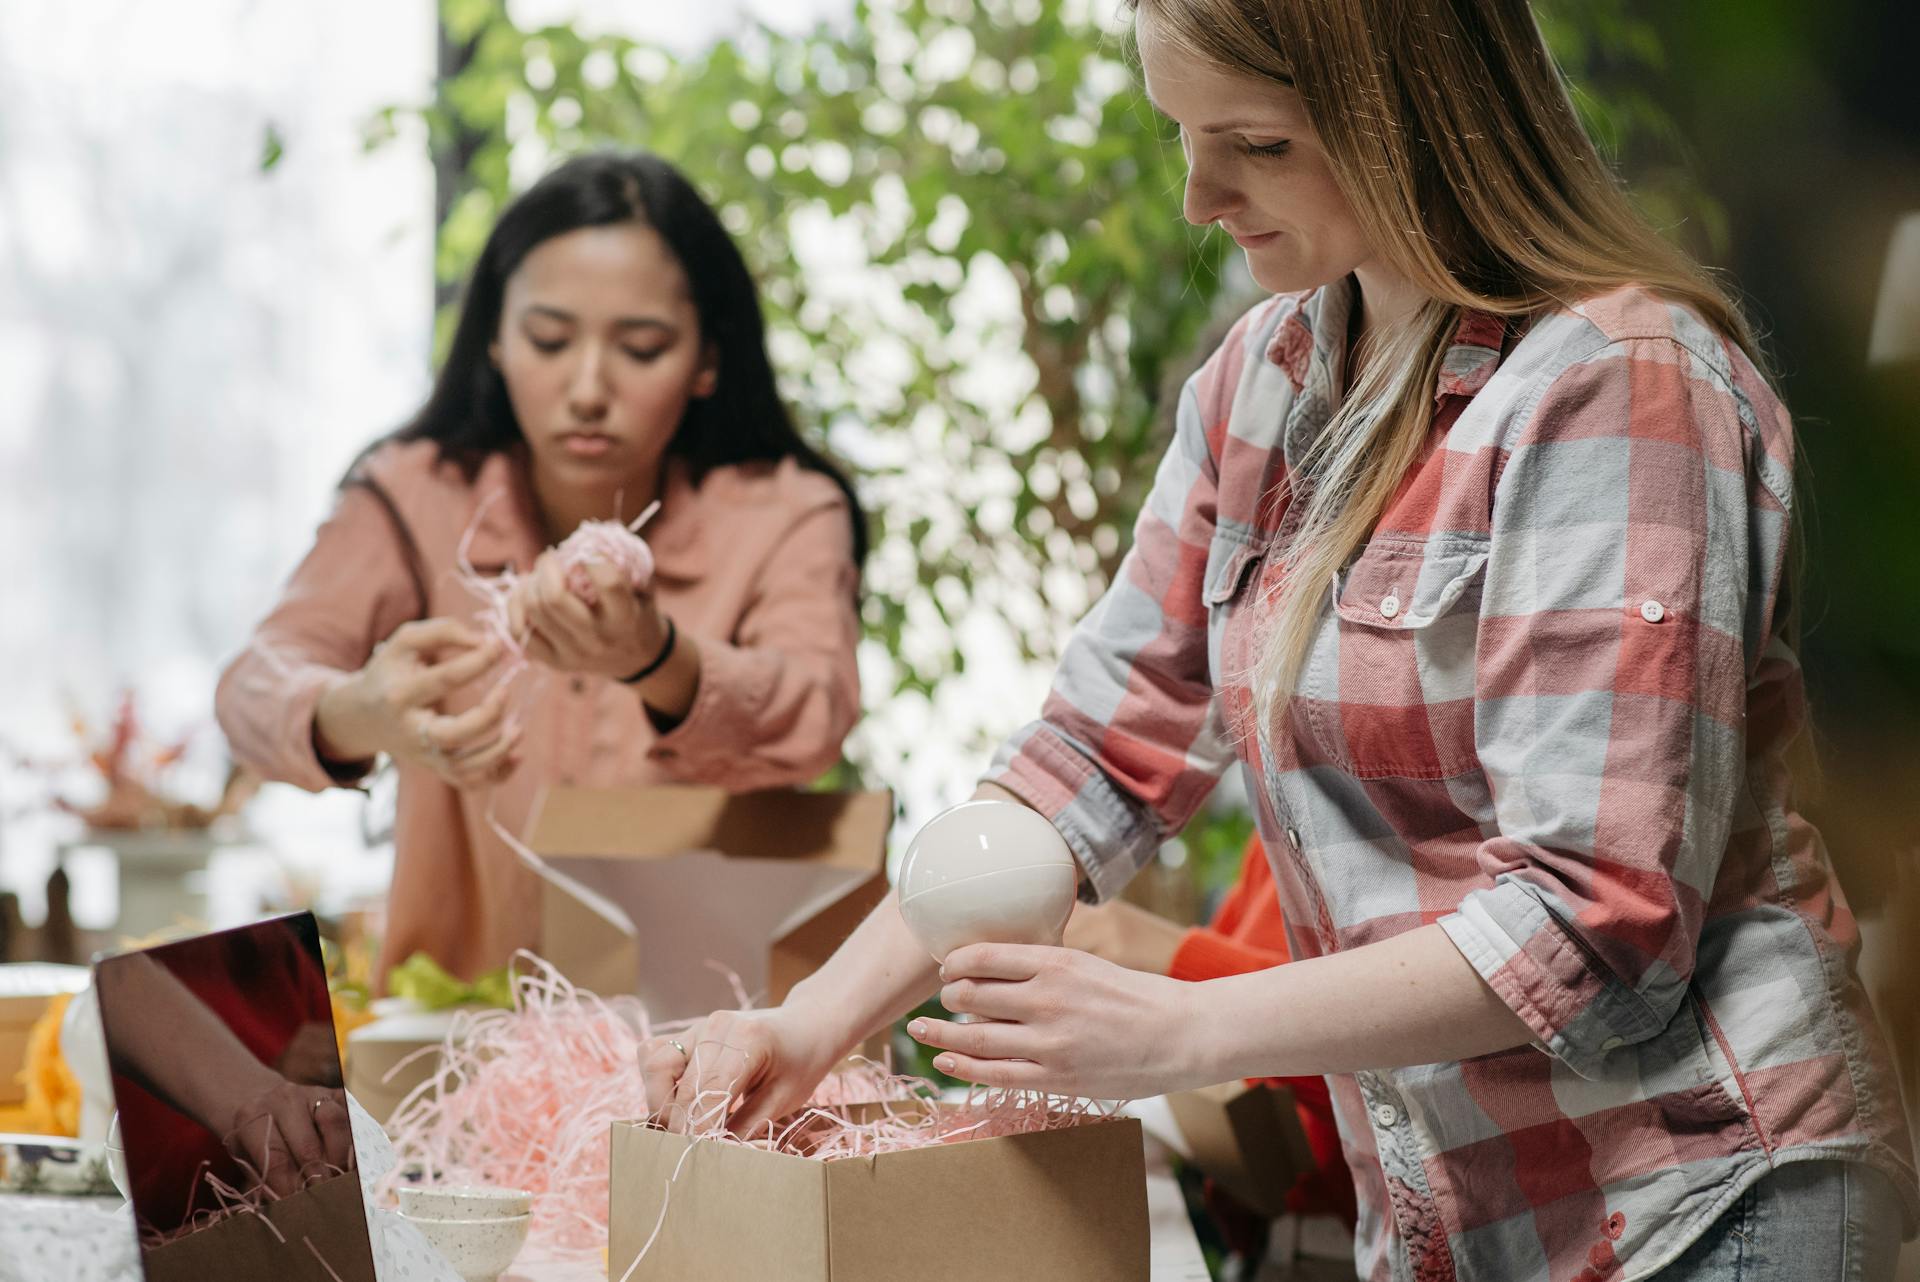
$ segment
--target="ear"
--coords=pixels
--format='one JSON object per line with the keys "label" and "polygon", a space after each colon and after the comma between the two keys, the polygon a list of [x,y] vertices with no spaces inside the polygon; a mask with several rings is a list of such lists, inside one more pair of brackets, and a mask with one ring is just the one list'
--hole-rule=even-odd
{"label": "ear", "polygon": [[501,345],[497,338],[489,343],[487,350],[488,360],[495,370],[499,370],[501,366]]}
{"label": "ear", "polygon": [[712,395],[716,389],[719,370],[719,356],[716,343],[708,341],[703,344],[701,360],[692,384],[691,394],[694,399],[704,399]]}

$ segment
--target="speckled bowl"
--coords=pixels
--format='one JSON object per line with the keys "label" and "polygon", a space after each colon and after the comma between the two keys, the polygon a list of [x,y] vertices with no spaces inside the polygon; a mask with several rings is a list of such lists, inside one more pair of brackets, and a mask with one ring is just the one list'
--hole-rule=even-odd
{"label": "speckled bowl", "polygon": [[400,1211],[406,1215],[432,1219],[469,1220],[507,1219],[527,1215],[532,1209],[533,1194],[527,1190],[472,1186],[402,1186],[395,1189]]}
{"label": "speckled bowl", "polygon": [[465,1219],[419,1218],[402,1212],[402,1218],[418,1228],[433,1248],[446,1259],[466,1282],[494,1282],[512,1263],[525,1242],[531,1217],[527,1214],[501,1219]]}

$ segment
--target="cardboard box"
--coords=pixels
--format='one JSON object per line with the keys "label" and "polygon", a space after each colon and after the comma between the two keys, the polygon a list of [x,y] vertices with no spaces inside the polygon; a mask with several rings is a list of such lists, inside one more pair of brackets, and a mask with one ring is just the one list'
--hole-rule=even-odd
{"label": "cardboard box", "polygon": [[957,1142],[872,1157],[821,1161],[712,1141],[694,1141],[635,1123],[617,1123],[612,1134],[609,1278],[625,1276],[659,1221],[659,1236],[632,1274],[633,1282],[723,1282],[777,1278],[784,1282],[892,1282],[925,1274],[1019,1282],[1148,1282],[1149,1244],[1142,1132],[1134,1119],[1116,1119],[1025,1135]]}
{"label": "cardboard box", "polygon": [[760,1004],[777,1004],[794,984],[817,968],[886,893],[885,844],[893,813],[891,794],[772,791],[738,794],[711,787],[660,786],[613,790],[552,787],[536,805],[523,842],[540,856],[542,954],[574,983],[593,992],[636,994],[656,1022],[694,1017],[739,1004],[725,967]]}
{"label": "cardboard box", "polygon": [[1275,1218],[1284,1212],[1287,1192],[1315,1164],[1291,1091],[1282,1086],[1235,1082],[1166,1095],[1167,1104],[1186,1144],[1183,1155],[1249,1210]]}
{"label": "cardboard box", "polygon": [[432,1078],[440,1067],[442,1044],[462,1007],[443,1011],[403,1013],[379,1018],[348,1033],[344,1071],[346,1089],[378,1123],[385,1125],[404,1098],[415,1086]]}
{"label": "cardboard box", "polygon": [[358,1175],[347,1172],[265,1205],[262,1211],[272,1228],[255,1215],[236,1214],[160,1247],[142,1248],[145,1282],[207,1282],[211,1279],[271,1279],[275,1282],[376,1282],[367,1219]]}

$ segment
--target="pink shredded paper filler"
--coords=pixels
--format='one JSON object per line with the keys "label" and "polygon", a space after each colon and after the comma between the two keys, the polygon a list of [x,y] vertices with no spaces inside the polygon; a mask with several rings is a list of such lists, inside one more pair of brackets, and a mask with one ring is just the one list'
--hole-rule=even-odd
{"label": "pink shredded paper filler", "polygon": [[[517,953],[513,1010],[461,1011],[439,1049],[437,1072],[406,1095],[387,1126],[398,1162],[380,1186],[383,1197],[401,1180],[528,1189],[535,1194],[528,1249],[556,1260],[598,1261],[607,1244],[610,1125],[648,1116],[638,1065],[639,1049],[650,1036],[684,1029],[694,1021],[654,1024],[637,997],[603,997],[577,989],[544,959]],[[964,1102],[933,1109],[935,1088],[925,1080],[901,1076],[868,1061],[855,1061],[823,1082],[806,1109],[750,1137],[736,1137],[725,1128],[732,1092],[719,1090],[694,1101],[690,1131],[696,1138],[738,1143],[824,1160],[1057,1128],[1109,1116],[1104,1108],[1085,1100],[976,1088]],[[695,1062],[712,1047],[695,1046]]]}

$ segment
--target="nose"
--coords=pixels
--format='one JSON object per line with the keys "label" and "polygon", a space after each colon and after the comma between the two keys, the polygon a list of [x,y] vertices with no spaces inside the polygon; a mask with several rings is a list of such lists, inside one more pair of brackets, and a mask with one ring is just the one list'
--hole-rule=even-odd
{"label": "nose", "polygon": [[610,391],[606,382],[606,358],[601,344],[590,342],[583,345],[578,363],[567,386],[567,400],[569,411],[578,422],[594,422],[604,417],[609,407]]}
{"label": "nose", "polygon": [[1219,221],[1244,205],[1244,198],[1231,182],[1220,175],[1211,159],[1207,158],[1198,149],[1188,146],[1187,151],[1187,172],[1182,209],[1183,215],[1190,224],[1203,227]]}

